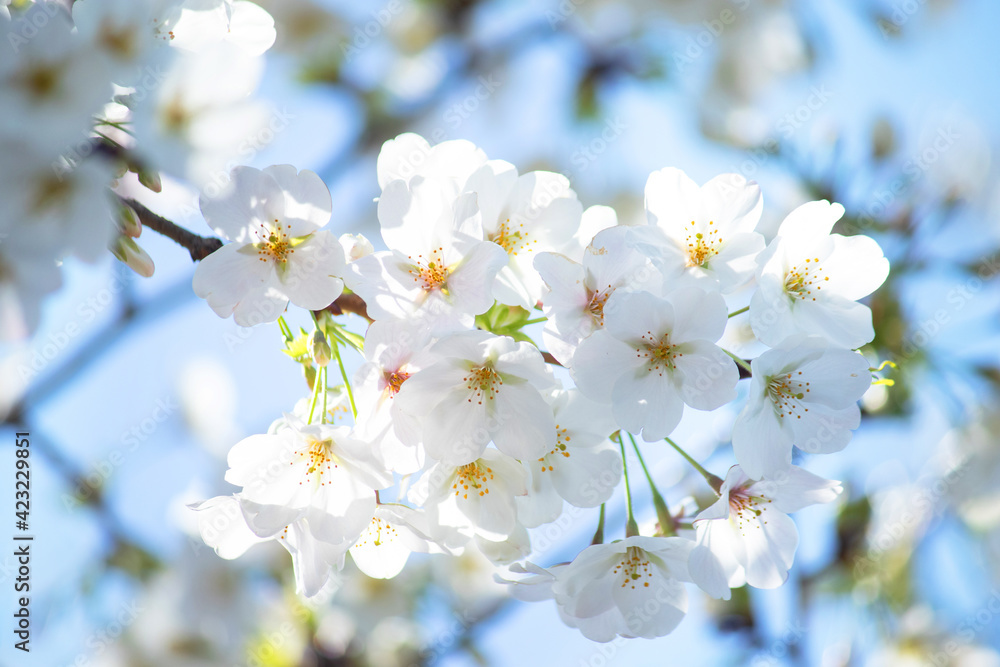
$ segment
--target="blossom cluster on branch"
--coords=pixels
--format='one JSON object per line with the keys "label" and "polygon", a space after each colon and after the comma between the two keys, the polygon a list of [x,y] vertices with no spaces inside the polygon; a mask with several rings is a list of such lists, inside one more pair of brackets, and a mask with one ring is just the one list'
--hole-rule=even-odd
{"label": "blossom cluster on branch", "polygon": [[[723,174],[700,186],[675,167],[653,172],[646,185],[647,224],[620,225],[613,208],[583,207],[564,175],[541,171],[525,173],[462,139],[432,145],[416,134],[404,134],[385,143],[377,160],[378,214],[385,251],[358,235],[335,237],[325,227],[331,216],[331,195],[317,175],[287,165],[233,170],[231,188],[200,200],[205,220],[228,243],[201,261],[193,285],[216,313],[245,326],[277,321],[289,356],[302,365],[311,392],[263,433],[241,440],[229,453],[226,479],[240,490],[196,504],[203,538],[225,558],[235,558],[260,541],[277,540],[292,554],[298,593],[315,597],[349,554],[363,572],[382,579],[399,574],[412,552],[455,555],[472,548],[519,576],[507,581],[522,600],[554,599],[564,621],[595,641],[667,635],[687,612],[687,583],[725,600],[734,586],[778,587],[791,568],[799,536],[789,513],[837,498],[842,486],[792,464],[793,447],[817,455],[845,448],[861,418],[857,402],[874,380],[869,362],[855,350],[873,338],[870,309],[857,302],[883,283],[890,268],[875,240],[830,233],[844,208],[822,200],[792,210],[769,243],[757,229],[763,203],[759,187],[736,174]],[[721,478],[706,470],[670,438],[687,410],[714,411],[738,400],[739,365],[752,377],[731,437],[736,464]],[[637,438],[675,448],[701,474],[718,499],[695,514],[672,513],[645,464]],[[529,529],[557,521],[567,506],[601,508],[594,542],[570,562],[545,568],[533,563]],[[658,522],[650,535],[640,535],[632,507],[626,448],[632,448],[652,489]],[[728,326],[744,314],[757,340],[771,349],[748,362],[723,347]],[[605,506],[623,480],[628,511],[623,540],[605,541]],[[328,306],[346,293],[363,300],[370,323],[362,337]],[[293,333],[282,316],[291,305],[311,311],[315,330]],[[360,367],[351,377],[343,361],[347,353],[360,355]]]}

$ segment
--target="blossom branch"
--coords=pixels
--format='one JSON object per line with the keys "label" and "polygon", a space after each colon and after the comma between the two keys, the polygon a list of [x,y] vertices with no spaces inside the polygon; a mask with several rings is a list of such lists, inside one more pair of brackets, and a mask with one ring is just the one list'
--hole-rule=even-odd
{"label": "blossom branch", "polygon": [[148,228],[168,238],[188,250],[193,261],[199,261],[220,248],[224,245],[220,239],[212,237],[202,237],[183,228],[152,211],[134,199],[119,196],[121,203],[133,209],[138,216],[143,226]]}

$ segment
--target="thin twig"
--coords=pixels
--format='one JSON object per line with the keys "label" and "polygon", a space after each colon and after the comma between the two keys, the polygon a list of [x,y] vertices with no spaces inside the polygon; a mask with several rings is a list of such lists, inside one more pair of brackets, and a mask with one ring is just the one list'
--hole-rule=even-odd
{"label": "thin twig", "polygon": [[172,240],[188,250],[193,261],[200,261],[223,246],[223,242],[219,239],[212,237],[202,237],[183,228],[155,213],[134,199],[118,196],[122,203],[135,210],[143,226],[148,228]]}

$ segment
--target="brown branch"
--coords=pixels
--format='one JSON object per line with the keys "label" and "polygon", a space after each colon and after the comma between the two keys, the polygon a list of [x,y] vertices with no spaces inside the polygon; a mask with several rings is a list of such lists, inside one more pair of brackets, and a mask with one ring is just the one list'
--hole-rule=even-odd
{"label": "brown branch", "polygon": [[193,261],[198,261],[203,259],[213,252],[221,248],[223,244],[220,239],[212,237],[202,237],[183,228],[155,213],[134,199],[119,196],[120,202],[135,210],[143,226],[148,228],[172,240],[188,250]]}
{"label": "brown branch", "polygon": [[361,316],[370,323],[374,321],[367,313],[367,307],[365,301],[358,294],[346,293],[338,297],[335,301],[325,308],[317,312],[327,311],[334,315],[341,315],[345,313],[352,313]]}

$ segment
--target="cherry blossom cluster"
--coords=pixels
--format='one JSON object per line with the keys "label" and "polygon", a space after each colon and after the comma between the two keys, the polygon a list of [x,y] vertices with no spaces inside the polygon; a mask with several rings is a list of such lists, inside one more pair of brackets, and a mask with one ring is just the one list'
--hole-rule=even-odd
{"label": "cherry blossom cluster", "polygon": [[159,192],[161,171],[201,187],[230,172],[226,164],[252,128],[267,121],[267,110],[247,97],[256,87],[262,70],[262,55],[275,40],[273,20],[262,8],[246,0],[80,0],[70,3],[41,0],[0,7],[0,197],[5,204],[0,208],[0,343],[32,336],[39,323],[42,299],[61,285],[60,262],[68,256],[96,263],[108,250],[144,277],[153,274],[153,261],[135,241],[143,229],[136,213],[110,191],[131,170],[147,188]]}
{"label": "cherry blossom cluster", "polygon": [[[255,543],[276,539],[292,554],[298,593],[315,597],[347,557],[370,577],[395,577],[412,552],[453,554],[472,548],[519,576],[507,582],[518,599],[554,599],[562,619],[593,640],[667,635],[686,614],[689,583],[715,598],[728,599],[733,586],[778,587],[787,577],[799,539],[790,512],[838,498],[842,486],[792,464],[794,447],[815,455],[845,448],[861,418],[857,402],[876,376],[858,349],[874,338],[870,309],[857,302],[883,283],[890,267],[874,239],[831,233],[844,208],[821,200],[792,210],[769,242],[757,229],[762,210],[760,188],[737,174],[724,174],[700,186],[676,168],[652,173],[645,189],[647,221],[625,226],[607,206],[584,208],[564,175],[542,171],[524,173],[464,140],[430,144],[413,133],[386,142],[377,160],[377,214],[385,251],[358,235],[335,237],[325,227],[331,216],[331,195],[317,175],[288,166],[234,169],[231,189],[200,201],[205,219],[228,243],[197,266],[193,288],[218,314],[244,326],[277,320],[289,357],[302,364],[311,392],[263,433],[244,439],[230,450],[226,478],[238,491],[197,504],[202,537],[224,557],[234,559]],[[706,470],[670,438],[686,411],[716,411],[733,404],[738,412],[730,439],[736,464],[721,478]],[[642,459],[640,445],[676,449],[703,476],[716,499],[693,513],[671,512]],[[529,530],[558,520],[567,507],[600,508],[595,540],[570,562],[543,567],[533,563]],[[633,514],[626,447],[631,446],[652,489],[658,522],[642,535]],[[767,349],[749,362],[726,349],[727,327],[741,321]],[[605,504],[623,486],[628,508],[623,539],[605,540]],[[350,330],[336,302],[345,296],[363,302],[369,323],[363,335]],[[282,316],[290,304],[310,311],[316,329],[294,333]],[[351,375],[344,364],[350,354],[360,366]]]}

